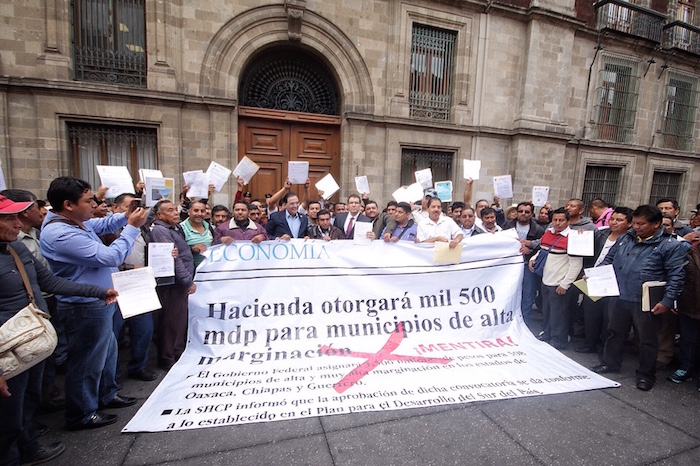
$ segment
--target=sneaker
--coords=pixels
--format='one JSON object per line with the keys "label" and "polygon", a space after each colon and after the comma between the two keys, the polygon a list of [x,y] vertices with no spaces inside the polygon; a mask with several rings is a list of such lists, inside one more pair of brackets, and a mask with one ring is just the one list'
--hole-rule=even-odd
{"label": "sneaker", "polygon": [[677,384],[679,384],[683,382],[692,380],[692,374],[688,371],[677,369],[674,373],[667,377],[667,380]]}

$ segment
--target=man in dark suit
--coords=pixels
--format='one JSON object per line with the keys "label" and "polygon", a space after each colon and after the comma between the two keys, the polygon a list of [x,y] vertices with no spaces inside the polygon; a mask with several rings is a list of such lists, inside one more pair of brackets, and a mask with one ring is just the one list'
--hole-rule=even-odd
{"label": "man in dark suit", "polygon": [[361,213],[362,204],[360,196],[356,194],[353,194],[348,197],[347,208],[347,212],[336,215],[334,225],[342,230],[345,235],[345,239],[354,239],[354,227],[357,222],[366,222],[371,223],[372,219]]}
{"label": "man in dark suit", "polygon": [[290,192],[285,197],[284,201],[286,201],[285,210],[270,214],[268,222],[265,226],[270,239],[276,239],[289,240],[293,238],[304,238],[308,228],[308,218],[304,215],[298,212],[300,203],[297,195]]}

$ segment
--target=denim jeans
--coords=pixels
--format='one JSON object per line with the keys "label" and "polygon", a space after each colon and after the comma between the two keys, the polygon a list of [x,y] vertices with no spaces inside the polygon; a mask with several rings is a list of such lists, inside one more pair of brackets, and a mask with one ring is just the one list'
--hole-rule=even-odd
{"label": "denim jeans", "polygon": [[[146,313],[134,316],[125,321],[122,315],[118,308],[113,319],[114,334],[117,339],[125,323],[129,326],[130,332],[130,347],[131,357],[127,365],[128,373],[134,373],[145,369],[148,359],[148,354],[152,339],[153,333],[153,318],[151,313]],[[116,373],[119,377],[120,369],[118,365]]]}
{"label": "denim jeans", "polygon": [[116,304],[107,305],[103,300],[87,303],[58,303],[59,312],[63,312],[65,317],[65,326],[68,343],[68,355],[65,385],[66,403],[66,425],[73,426],[87,422],[98,409],[100,404],[107,404],[116,396],[117,388],[115,377],[117,358],[117,345],[113,330],[113,315],[116,309]]}
{"label": "denim jeans", "polygon": [[523,318],[526,322],[530,319],[532,308],[535,302],[537,291],[540,287],[541,283],[541,278],[529,270],[528,264],[526,261],[524,268],[524,272],[522,286],[522,293],[521,310]]}

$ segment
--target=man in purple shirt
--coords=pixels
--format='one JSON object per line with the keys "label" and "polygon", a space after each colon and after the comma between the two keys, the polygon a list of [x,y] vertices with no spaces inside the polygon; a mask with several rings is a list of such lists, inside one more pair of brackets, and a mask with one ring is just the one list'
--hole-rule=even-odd
{"label": "man in purple shirt", "polygon": [[249,240],[256,244],[267,239],[266,229],[249,218],[250,207],[247,202],[240,200],[234,203],[233,208],[233,217],[230,221],[220,224],[214,231],[214,240],[213,244],[229,244],[232,242],[240,240]]}

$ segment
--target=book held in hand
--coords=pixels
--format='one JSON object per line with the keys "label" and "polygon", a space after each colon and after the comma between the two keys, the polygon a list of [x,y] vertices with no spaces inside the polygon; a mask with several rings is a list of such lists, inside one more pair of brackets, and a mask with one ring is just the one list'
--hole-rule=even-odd
{"label": "book held in hand", "polygon": [[665,281],[650,281],[642,283],[642,312],[649,312],[660,302],[661,302],[664,296],[666,283]]}

